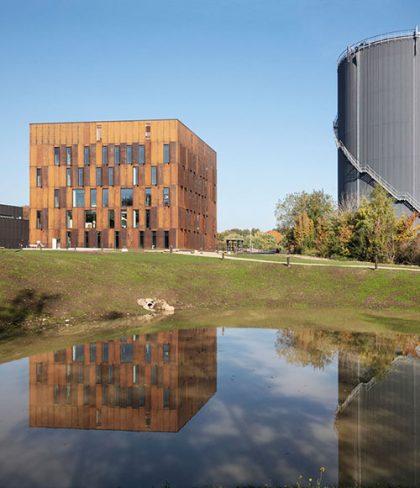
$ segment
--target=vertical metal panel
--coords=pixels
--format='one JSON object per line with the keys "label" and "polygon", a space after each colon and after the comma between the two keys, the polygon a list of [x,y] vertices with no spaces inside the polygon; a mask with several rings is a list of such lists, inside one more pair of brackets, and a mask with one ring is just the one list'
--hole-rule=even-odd
{"label": "vertical metal panel", "polygon": [[176,142],[170,142],[169,152],[170,156],[170,162],[173,163],[177,162],[177,151],[176,153],[177,147]]}
{"label": "vertical metal panel", "polygon": [[90,165],[96,165],[96,144],[90,144],[89,157],[89,161]]}
{"label": "vertical metal panel", "polygon": [[72,160],[72,164],[73,166],[77,166],[78,164],[78,146],[77,144],[73,144],[72,147],[72,156],[71,154]]}
{"label": "vertical metal panel", "polygon": [[132,152],[132,160],[133,164],[138,164],[139,162],[139,144],[137,143],[135,143],[131,146],[133,147]]}
{"label": "vertical metal panel", "polygon": [[126,164],[127,162],[127,143],[126,145],[125,143],[120,145],[120,163],[122,164]]}
{"label": "vertical metal panel", "polygon": [[108,144],[108,165],[112,165],[111,166],[115,164],[115,145],[113,144]]}

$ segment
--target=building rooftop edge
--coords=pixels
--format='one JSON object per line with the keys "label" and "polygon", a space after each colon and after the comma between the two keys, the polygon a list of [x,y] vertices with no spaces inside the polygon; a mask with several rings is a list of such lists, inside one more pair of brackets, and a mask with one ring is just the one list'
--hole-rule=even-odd
{"label": "building rooftop edge", "polygon": [[44,125],[79,124],[106,123],[125,122],[148,122],[171,121],[175,121],[181,124],[194,135],[205,144],[213,151],[217,154],[217,152],[205,141],[188,126],[178,118],[159,118],[157,119],[131,119],[109,120],[100,120],[78,121],[56,122],[33,122],[29,123],[29,126],[38,125]]}

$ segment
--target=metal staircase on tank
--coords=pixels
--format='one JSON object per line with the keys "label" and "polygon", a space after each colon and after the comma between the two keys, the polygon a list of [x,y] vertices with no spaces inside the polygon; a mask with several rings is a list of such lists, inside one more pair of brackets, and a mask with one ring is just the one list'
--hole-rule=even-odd
{"label": "metal staircase on tank", "polygon": [[412,211],[420,213],[420,204],[410,193],[399,193],[398,190],[389,183],[370,166],[366,164],[361,164],[353,155],[339,138],[338,135],[338,124],[336,118],[333,124],[335,141],[337,148],[340,148],[346,158],[355,169],[360,173],[366,174],[374,181],[379,184],[397,201],[405,204],[410,207]]}

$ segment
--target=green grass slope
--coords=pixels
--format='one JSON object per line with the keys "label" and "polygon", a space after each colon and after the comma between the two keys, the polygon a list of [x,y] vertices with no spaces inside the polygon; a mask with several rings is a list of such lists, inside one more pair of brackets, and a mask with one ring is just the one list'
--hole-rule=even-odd
{"label": "green grass slope", "polygon": [[46,314],[52,318],[89,318],[141,312],[135,300],[140,297],[160,297],[179,308],[188,308],[218,310],[223,309],[255,309],[290,308],[300,309],[327,308],[356,308],[360,310],[408,310],[412,313],[420,312],[420,274],[401,271],[296,266],[291,268],[274,264],[214,259],[184,255],[149,253],[107,253],[87,254],[71,252],[42,252],[36,251],[22,252],[0,251],[0,321],[23,321],[33,316]]}

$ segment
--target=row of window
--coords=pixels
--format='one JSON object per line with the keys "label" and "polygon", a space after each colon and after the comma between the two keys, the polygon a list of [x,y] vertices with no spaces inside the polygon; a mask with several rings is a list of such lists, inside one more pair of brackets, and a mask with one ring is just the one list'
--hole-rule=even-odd
{"label": "row of window", "polygon": [[[86,229],[96,228],[97,214],[95,210],[84,210],[84,225]],[[128,228],[128,210],[120,210],[120,227],[124,229]],[[133,228],[138,228],[140,224],[140,210],[136,209],[132,209],[132,220]],[[115,209],[108,209],[108,226],[111,230],[115,228]],[[70,229],[73,228],[73,210],[66,210],[66,228]],[[150,209],[146,209],[144,215],[144,221],[146,229],[151,229],[151,213]],[[42,230],[43,226],[42,217],[42,210],[36,210],[36,228]]]}
{"label": "row of window", "polygon": [[[129,342],[120,342],[120,361],[123,363],[129,363],[134,361],[134,344]],[[85,345],[81,344],[72,346],[72,361],[77,362],[85,362]],[[67,355],[65,348],[54,352],[54,361],[60,363],[66,362]],[[101,345],[101,352],[102,362],[109,362],[109,343],[104,341]],[[92,342],[89,346],[89,362],[92,363],[96,362],[97,358],[97,344]],[[164,362],[170,362],[170,352],[171,350],[170,343],[164,343],[162,346],[162,358]],[[144,359],[146,363],[150,363],[152,356],[152,346],[148,341],[144,346]],[[136,382],[133,376],[133,383],[137,383]]]}
{"label": "row of window", "polygon": [[[90,146],[84,146],[84,150],[83,154],[84,164],[86,166],[90,165],[91,159],[91,155]],[[170,144],[163,144],[163,163],[170,163]],[[127,164],[133,164],[133,145],[126,145],[126,160]],[[114,145],[114,164],[120,164],[121,160],[121,150],[120,145]],[[102,164],[107,166],[109,157],[108,156],[109,150],[108,146],[104,145],[102,147]],[[67,166],[72,164],[72,147],[65,147],[65,160]],[[138,159],[139,164],[145,164],[145,150],[144,145],[138,145],[139,150]],[[60,147],[55,146],[54,149],[54,166],[60,166]]]}
{"label": "row of window", "polygon": [[[151,395],[145,391],[145,387],[123,387],[119,386],[111,387],[103,383],[101,392],[102,402],[103,406],[138,409],[146,406],[146,394]],[[63,385],[54,384],[53,391],[54,404],[60,405],[76,403],[79,389],[71,384]],[[97,406],[96,399],[96,388],[84,384],[83,391],[83,405],[93,407]],[[164,387],[162,391],[163,401],[163,408],[168,409],[171,407],[171,391],[169,387]],[[101,413],[99,409],[96,412],[96,424],[101,426]],[[150,426],[151,422],[150,413],[145,418],[145,422],[146,426]],[[158,383],[156,382],[151,384],[154,385]]]}
{"label": "row of window", "polygon": [[[94,247],[98,248],[102,248],[102,243],[101,232],[97,231],[95,235],[95,240]],[[120,232],[115,230],[114,237],[114,247],[118,250],[121,246],[120,237]],[[145,245],[145,231],[141,230],[143,231],[139,231],[139,248],[144,249]],[[84,240],[84,247],[87,248],[91,247],[91,241],[90,232],[86,230]],[[157,232],[152,230],[151,235],[151,245],[152,249],[157,248]],[[169,250],[170,246],[170,242],[169,231],[164,231],[164,248]],[[67,247],[72,247],[71,236],[71,231],[67,231]]]}
{"label": "row of window", "polygon": [[[103,182],[103,172],[101,167],[96,167],[96,186],[102,186]],[[84,186],[84,168],[78,168],[77,173],[77,186]],[[151,170],[151,184],[156,187],[157,184],[157,167],[152,165]],[[66,186],[69,187],[73,186],[72,175],[72,169],[67,167],[66,172]],[[134,165],[133,170],[133,185],[139,185],[139,167]],[[42,169],[37,167],[36,172],[36,187],[42,187]],[[108,171],[108,185],[113,187],[114,183],[114,168],[109,166]]]}
{"label": "row of window", "polygon": [[[133,194],[134,190],[131,188],[120,188],[120,205],[122,208],[127,207],[133,207]],[[75,208],[85,208],[85,189],[73,189],[72,202],[72,206]],[[102,188],[102,208],[109,208],[109,188]],[[164,187],[162,191],[163,193],[163,204],[165,208],[170,206],[170,187]],[[144,203],[146,207],[152,206],[152,189],[149,187],[144,189],[145,197]],[[93,187],[90,191],[90,203],[89,207],[94,208],[97,206],[97,189]],[[60,189],[54,189],[54,208],[60,208]]]}

